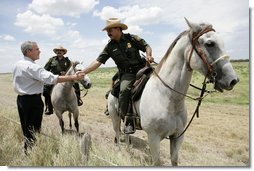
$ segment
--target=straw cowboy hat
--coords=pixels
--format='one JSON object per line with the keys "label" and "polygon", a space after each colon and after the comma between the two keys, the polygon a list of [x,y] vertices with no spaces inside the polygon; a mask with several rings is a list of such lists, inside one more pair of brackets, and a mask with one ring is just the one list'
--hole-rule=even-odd
{"label": "straw cowboy hat", "polygon": [[109,18],[106,22],[106,27],[101,30],[104,31],[108,29],[108,28],[119,27],[123,29],[121,30],[125,30],[129,27],[128,26],[122,23],[121,22],[119,19],[115,18]]}
{"label": "straw cowboy hat", "polygon": [[57,47],[53,49],[54,53],[58,54],[55,52],[58,50],[63,50],[65,55],[67,53],[67,49],[63,48],[63,46],[57,46]]}

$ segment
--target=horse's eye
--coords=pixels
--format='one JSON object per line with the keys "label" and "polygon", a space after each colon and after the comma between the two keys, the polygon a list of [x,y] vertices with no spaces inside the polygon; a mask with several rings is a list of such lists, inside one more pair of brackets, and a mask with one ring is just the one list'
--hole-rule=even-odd
{"label": "horse's eye", "polygon": [[212,41],[207,41],[205,44],[206,47],[214,47],[215,45],[216,44]]}

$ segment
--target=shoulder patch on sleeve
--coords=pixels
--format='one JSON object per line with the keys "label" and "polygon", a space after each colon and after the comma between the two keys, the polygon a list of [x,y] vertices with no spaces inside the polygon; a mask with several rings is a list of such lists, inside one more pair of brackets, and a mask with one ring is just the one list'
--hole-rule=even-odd
{"label": "shoulder patch on sleeve", "polygon": [[138,41],[142,40],[141,39],[139,36],[135,35],[134,34],[134,39]]}

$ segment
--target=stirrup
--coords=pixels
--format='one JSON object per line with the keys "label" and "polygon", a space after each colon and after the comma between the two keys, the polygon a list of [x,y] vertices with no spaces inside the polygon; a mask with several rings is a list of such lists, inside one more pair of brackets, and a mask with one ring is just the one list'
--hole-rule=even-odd
{"label": "stirrup", "polygon": [[125,124],[124,132],[123,130],[124,134],[134,134],[135,133],[135,129],[133,125],[132,126],[130,122],[127,126]]}
{"label": "stirrup", "polygon": [[125,127],[124,125],[124,131],[122,131],[126,134],[132,134],[136,132],[135,123],[135,116],[127,116],[129,115],[125,116],[124,123]]}

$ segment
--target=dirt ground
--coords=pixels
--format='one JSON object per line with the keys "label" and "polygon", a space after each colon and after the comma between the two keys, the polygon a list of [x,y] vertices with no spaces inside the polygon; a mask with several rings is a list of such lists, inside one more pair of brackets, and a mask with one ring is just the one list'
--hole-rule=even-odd
{"label": "dirt ground", "polygon": [[[179,153],[179,166],[249,166],[249,106],[219,104],[207,103],[204,101],[200,108],[200,118],[195,118],[188,130],[186,132],[184,142]],[[93,142],[100,142],[114,146],[114,133],[110,117],[103,114],[104,113],[106,102],[104,98],[103,90],[91,89],[86,97],[83,97],[84,105],[79,107],[80,109],[80,115],[79,119],[80,123],[80,132],[87,132],[91,134]],[[145,131],[139,130],[134,134],[132,136],[132,148],[136,155],[145,155],[149,156],[149,148],[147,144],[147,137]],[[48,116],[44,115],[42,126],[42,131],[48,134],[59,134],[60,136],[61,131],[56,114]],[[164,165],[171,165],[170,159],[169,140],[164,139],[161,143],[161,159]],[[187,99],[188,112],[188,119],[190,119],[196,107],[196,103]],[[69,128],[67,112],[64,114],[65,128]]]}

